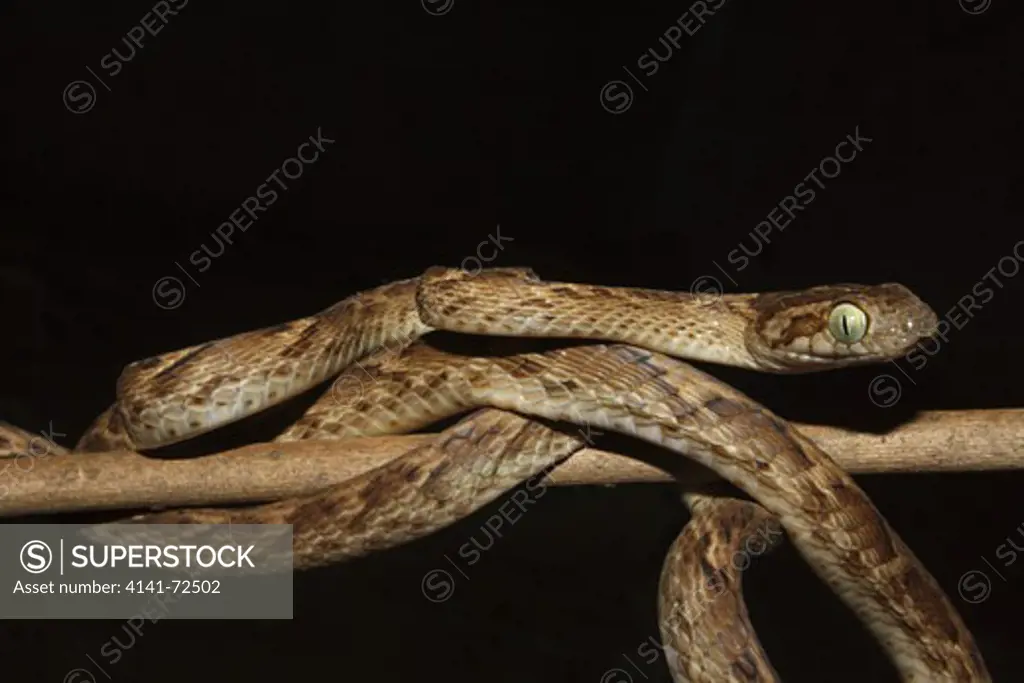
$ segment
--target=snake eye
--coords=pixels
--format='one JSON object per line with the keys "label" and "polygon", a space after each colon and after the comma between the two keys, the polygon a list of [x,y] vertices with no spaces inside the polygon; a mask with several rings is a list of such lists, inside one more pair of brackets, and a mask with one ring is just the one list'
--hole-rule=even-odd
{"label": "snake eye", "polygon": [[832,309],[829,319],[829,329],[832,335],[837,341],[848,344],[858,343],[866,334],[868,323],[866,312],[851,303],[840,303]]}

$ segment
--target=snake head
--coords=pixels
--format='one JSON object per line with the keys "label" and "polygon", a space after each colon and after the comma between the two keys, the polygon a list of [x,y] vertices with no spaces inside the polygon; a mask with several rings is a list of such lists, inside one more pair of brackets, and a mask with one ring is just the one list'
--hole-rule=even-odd
{"label": "snake head", "polygon": [[888,361],[903,355],[921,340],[932,335],[937,328],[938,318],[933,310],[902,284],[888,283],[877,285],[841,284],[815,287],[799,291],[758,294],[753,302],[755,321],[748,327],[746,342],[748,349],[759,361],[781,373],[798,373]]}

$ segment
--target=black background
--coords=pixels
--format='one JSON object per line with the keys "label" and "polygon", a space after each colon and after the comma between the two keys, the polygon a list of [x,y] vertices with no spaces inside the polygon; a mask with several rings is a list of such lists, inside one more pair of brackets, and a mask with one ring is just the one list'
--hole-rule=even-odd
{"label": "black background", "polygon": [[[943,315],[1022,239],[1020,197],[1021,9],[1002,0],[973,15],[952,0],[898,4],[728,2],[649,76],[636,63],[649,47],[667,55],[659,38],[688,7],[682,3],[558,7],[537,3],[475,4],[460,0],[438,17],[416,2],[287,7],[278,3],[205,3],[192,0],[113,77],[99,63],[152,6],[144,3],[5,4],[0,30],[5,141],[0,269],[4,306],[0,417],[35,432],[52,426],[67,447],[111,400],[119,370],[132,360],[307,315],[351,294],[441,264],[457,266],[497,229],[510,239],[489,266],[530,265],[545,279],[685,290],[701,275],[716,275],[729,291],[765,291],[833,282],[903,282]],[[294,622],[157,622],[113,664],[99,654],[112,635],[129,642],[119,622],[6,622],[0,637],[4,667],[46,681],[101,664],[114,681],[309,679],[627,681],[604,673],[619,666],[635,681],[669,681],[664,661],[646,662],[636,649],[656,633],[655,590],[663,553],[687,517],[671,486],[638,485],[553,491],[457,580],[455,594],[441,605],[424,600],[419,581],[475,533],[497,505],[431,538],[371,558],[296,577]],[[918,370],[901,360],[902,396],[888,409],[872,404],[867,389],[880,367],[791,377],[708,368],[788,419],[884,429],[923,409],[1024,407],[1020,353],[1024,275],[1001,279],[991,299]],[[1004,568],[988,599],[973,605],[958,597],[958,579],[989,561],[1008,536],[1022,543],[1019,473],[862,477],[863,487],[945,587],[972,628],[996,681],[1019,679],[1023,574],[1020,562]],[[785,681],[896,680],[879,648],[786,546],[760,561],[744,577],[752,618]],[[257,187],[318,129],[335,142],[203,273],[187,260]],[[857,130],[872,141],[740,272],[725,259],[751,231],[840,141]],[[80,78],[96,89],[92,109],[73,114],[61,99],[66,85]],[[185,296],[170,310],[154,303],[154,284],[168,275],[181,278]],[[600,94],[613,79],[630,84],[633,95],[626,110],[610,114]]]}

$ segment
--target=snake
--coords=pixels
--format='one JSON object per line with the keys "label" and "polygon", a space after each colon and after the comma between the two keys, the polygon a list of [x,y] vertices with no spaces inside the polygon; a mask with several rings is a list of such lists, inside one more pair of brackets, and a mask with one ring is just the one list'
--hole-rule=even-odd
{"label": "snake", "polygon": [[[337,375],[335,382],[277,441],[400,433],[475,409],[433,441],[369,472],[311,495],[241,508],[195,508],[143,514],[130,522],[154,524],[293,524],[293,564],[299,569],[330,564],[410,541],[453,523],[521,484],[542,475],[584,445],[564,423],[592,424],[654,443],[707,467],[751,499],[693,491],[682,494],[692,516],[669,550],[662,570],[657,611],[669,668],[676,683],[724,681],[773,683],[780,680],[750,625],[737,572],[727,572],[729,558],[761,536],[765,550],[785,534],[813,570],[855,614],[883,648],[904,682],[992,680],[967,627],[939,585],[848,473],[808,438],[756,401],[683,360],[700,361],[783,375],[828,370],[894,359],[936,330],[937,315],[905,286],[840,284],[790,291],[697,296],[692,293],[544,281],[528,268],[494,268],[475,272],[434,266],[419,276],[358,293],[315,315],[133,362],[118,377],[116,402],[92,423],[73,450],[152,449],[192,438],[292,398]],[[422,339],[434,330],[492,336],[601,341],[552,351],[477,357],[441,351]]]}

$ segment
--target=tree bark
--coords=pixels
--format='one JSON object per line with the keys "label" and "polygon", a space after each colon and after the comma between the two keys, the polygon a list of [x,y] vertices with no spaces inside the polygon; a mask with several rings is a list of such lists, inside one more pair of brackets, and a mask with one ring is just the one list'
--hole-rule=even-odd
{"label": "tree bark", "polygon": [[[17,456],[0,459],[0,516],[127,508],[159,508],[260,502],[308,494],[371,470],[434,438],[431,434],[330,440],[254,444],[195,459],[169,460],[126,451],[95,453],[67,453],[58,447],[42,448],[35,442]],[[871,434],[828,426],[792,423],[794,427],[813,439],[842,466],[854,474],[912,472],[949,472],[1024,469],[1024,409],[926,411],[886,434]],[[659,468],[620,454],[587,448],[572,456],[549,475],[549,485],[600,485],[671,481],[674,477]]]}

